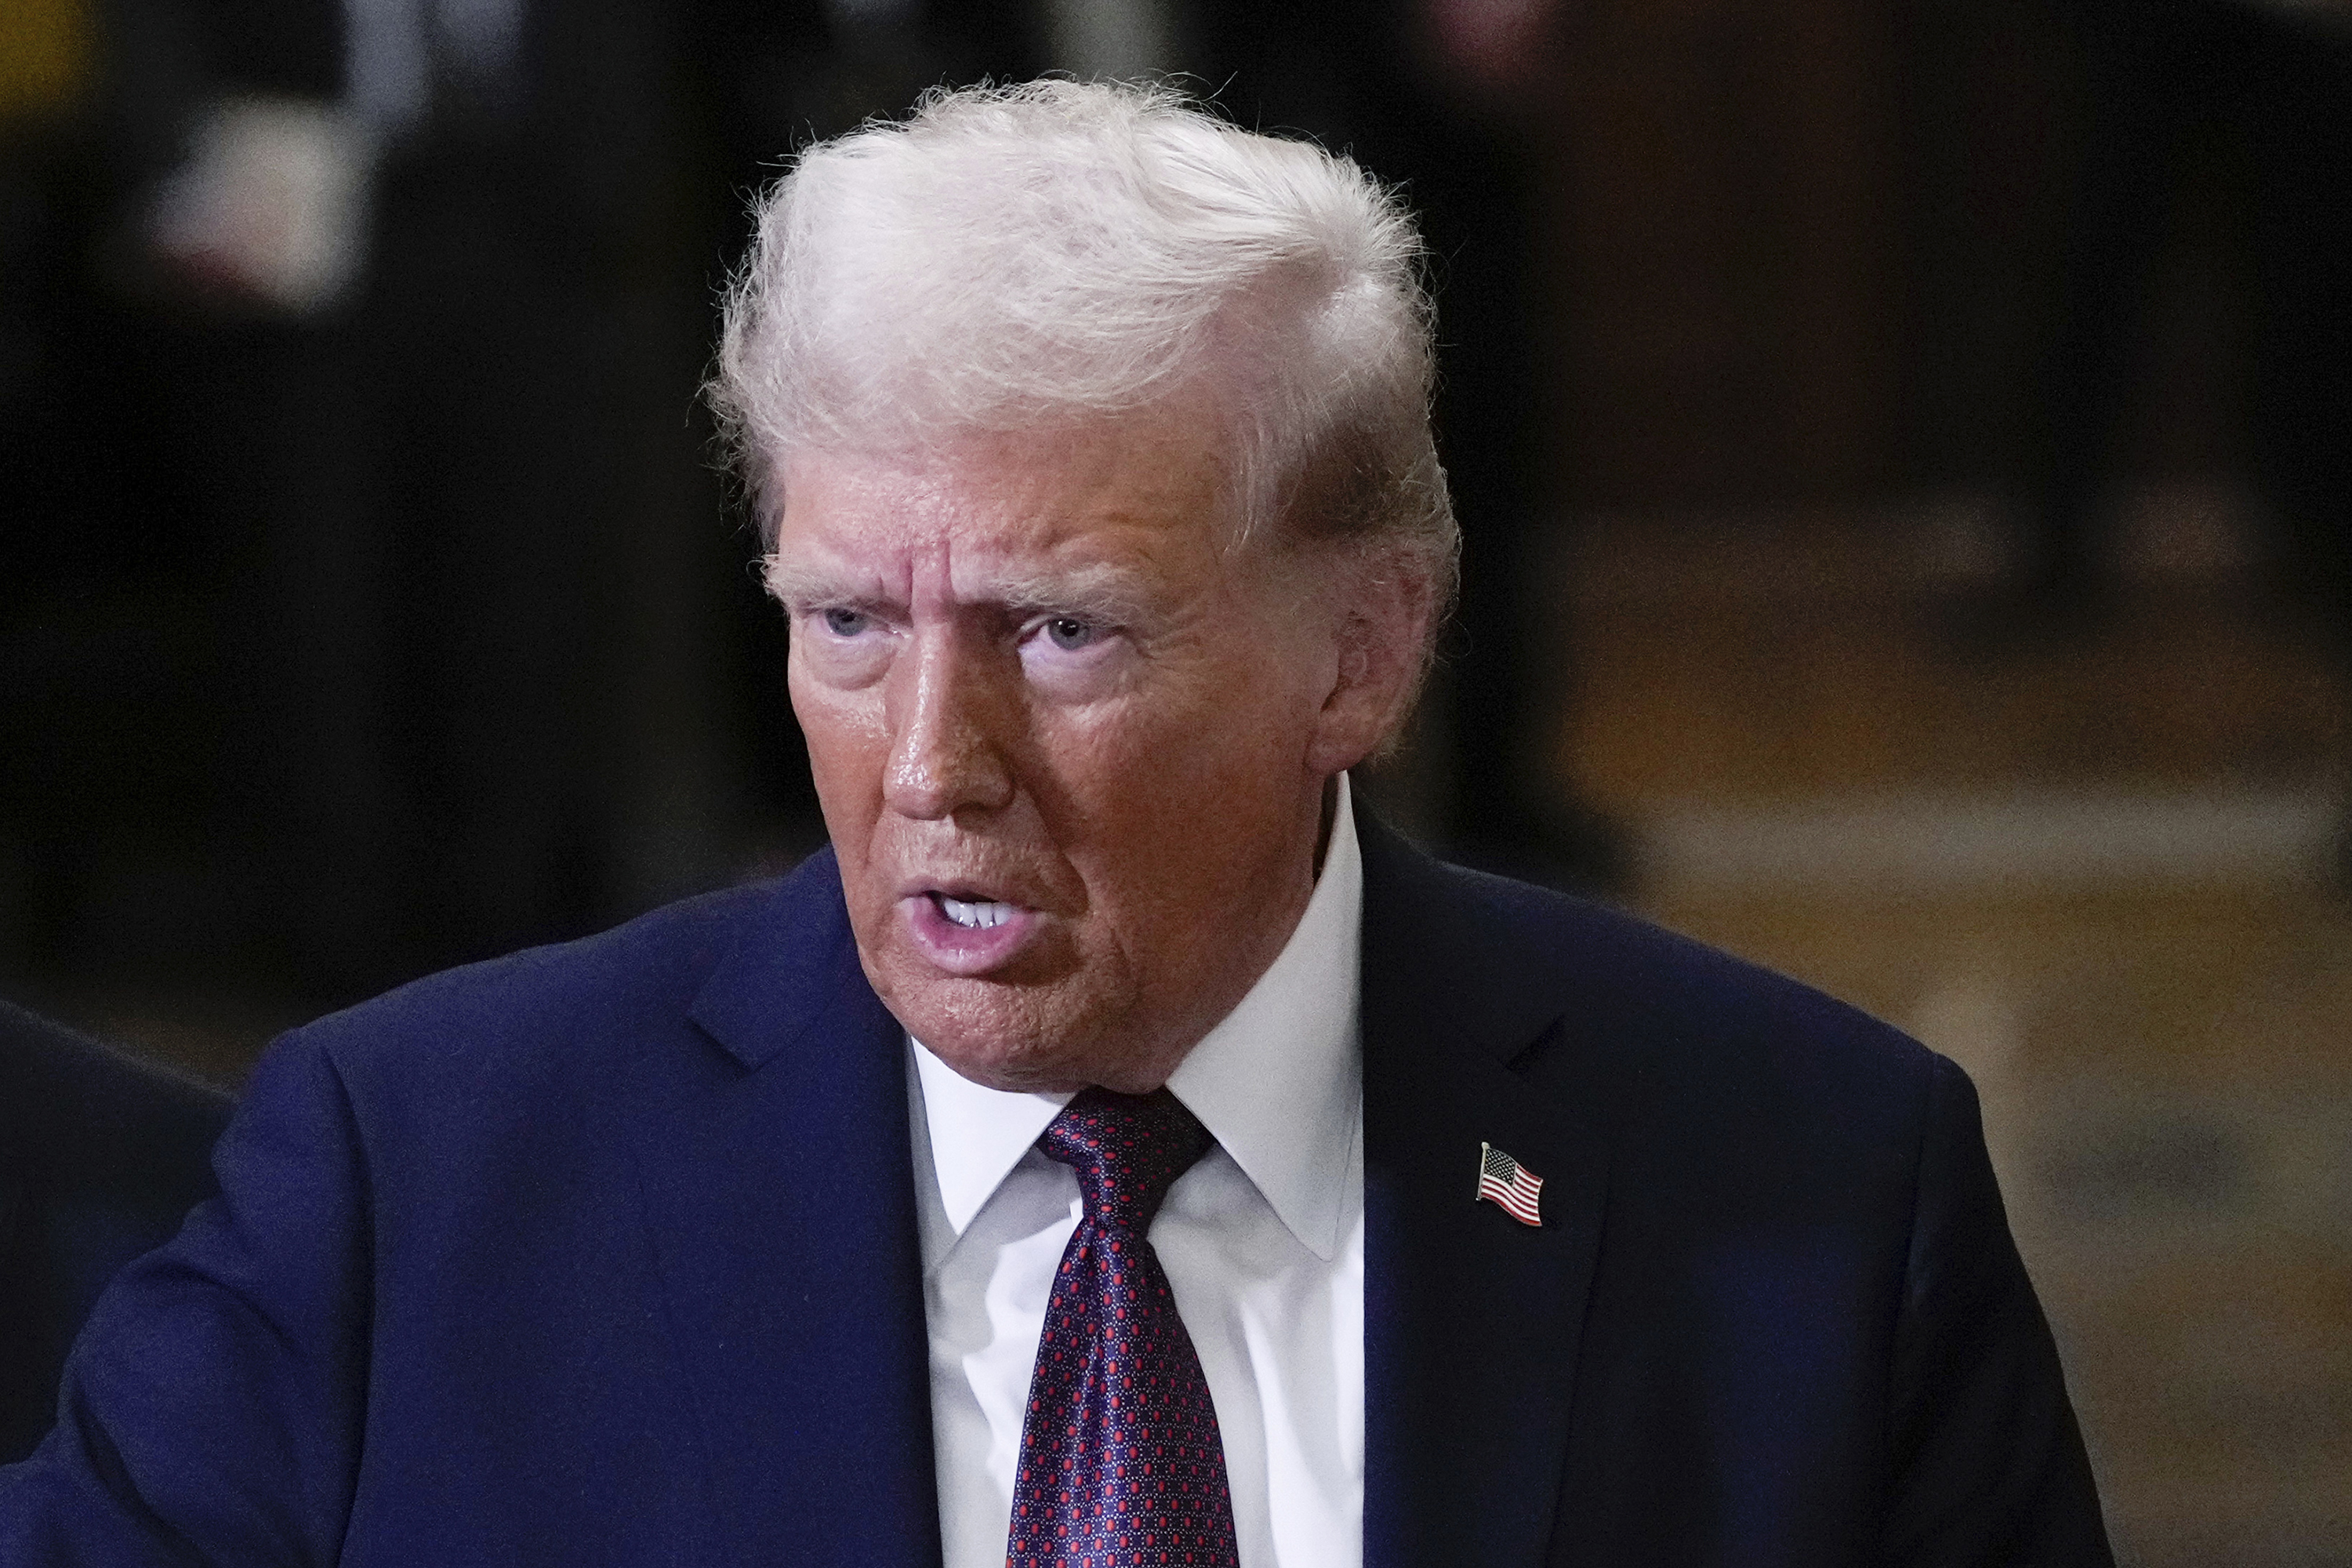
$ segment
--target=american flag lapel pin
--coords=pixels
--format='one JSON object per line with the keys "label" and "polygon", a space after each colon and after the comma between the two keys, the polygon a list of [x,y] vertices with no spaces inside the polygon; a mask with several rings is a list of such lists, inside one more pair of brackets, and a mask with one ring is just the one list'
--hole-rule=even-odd
{"label": "american flag lapel pin", "polygon": [[1513,1157],[1482,1141],[1478,1184],[1475,1201],[1492,1201],[1523,1224],[1540,1226],[1539,1196],[1544,1180],[1518,1163]]}

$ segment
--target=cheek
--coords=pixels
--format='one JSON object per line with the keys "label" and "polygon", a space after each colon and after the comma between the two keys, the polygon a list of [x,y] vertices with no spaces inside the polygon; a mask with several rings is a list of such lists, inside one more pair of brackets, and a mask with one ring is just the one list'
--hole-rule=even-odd
{"label": "cheek", "polygon": [[1189,863],[1204,872],[1232,852],[1234,838],[1251,839],[1290,808],[1304,770],[1316,708],[1284,672],[1263,665],[1204,670],[1176,690],[1162,687],[1129,702],[1100,707],[1078,715],[1044,713],[1034,754],[1066,808],[1087,821],[1085,836],[1106,858],[1148,864],[1155,882],[1185,880],[1181,868]]}
{"label": "cheek", "polygon": [[1172,752],[1187,754],[1189,770],[1206,783],[1240,789],[1252,797],[1279,798],[1303,762],[1318,709],[1297,659],[1271,657],[1263,659],[1237,660],[1204,671],[1181,716],[1173,715],[1160,742]]}
{"label": "cheek", "polygon": [[879,807],[883,769],[887,752],[887,739],[877,693],[843,689],[808,677],[796,653],[787,680],[793,712],[801,728],[824,812],[838,840],[841,827],[849,822],[870,818]]}

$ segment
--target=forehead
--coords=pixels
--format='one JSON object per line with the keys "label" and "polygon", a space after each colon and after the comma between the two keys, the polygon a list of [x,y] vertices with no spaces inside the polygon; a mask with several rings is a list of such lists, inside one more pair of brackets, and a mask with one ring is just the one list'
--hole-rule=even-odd
{"label": "forehead", "polygon": [[963,434],[909,454],[810,449],[788,458],[772,568],[781,590],[803,579],[859,578],[826,587],[890,593],[912,589],[914,578],[949,574],[958,593],[983,591],[1003,572],[1129,566],[1142,571],[1213,571],[1235,536],[1223,446],[1213,421],[1160,410],[1150,415],[1018,431]]}

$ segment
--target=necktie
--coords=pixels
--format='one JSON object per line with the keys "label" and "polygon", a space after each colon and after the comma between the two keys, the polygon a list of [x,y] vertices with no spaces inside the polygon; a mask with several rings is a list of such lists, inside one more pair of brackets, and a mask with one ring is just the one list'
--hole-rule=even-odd
{"label": "necktie", "polygon": [[1084,1198],[1085,1215],[1067,1245],[1050,1294],[1025,1415],[1008,1545],[1009,1568],[1158,1568],[1161,1564],[1238,1568],[1237,1546],[1220,1436],[1202,1369],[1146,1233],[1168,1189],[1213,1142],[1202,1124],[1166,1089],[1134,1097],[1090,1088],[1074,1099],[1039,1139],[1040,1151],[1076,1171]]}

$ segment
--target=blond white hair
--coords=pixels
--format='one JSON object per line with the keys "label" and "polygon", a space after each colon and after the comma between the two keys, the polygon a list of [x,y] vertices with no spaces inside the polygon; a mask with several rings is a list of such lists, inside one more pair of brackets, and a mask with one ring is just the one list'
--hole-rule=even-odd
{"label": "blond white hair", "polygon": [[1354,163],[1309,143],[1242,132],[1166,88],[1051,80],[929,92],[904,121],[878,122],[806,150],[759,202],[755,243],[730,289],[711,400],[769,539],[794,449],[905,451],[947,436],[1145,409],[1213,376],[1233,442],[1233,481],[1244,526],[1402,550],[1443,602],[1451,587],[1458,536],[1427,419],[1433,369],[1429,301],[1419,281],[1420,239],[1402,205]]}

